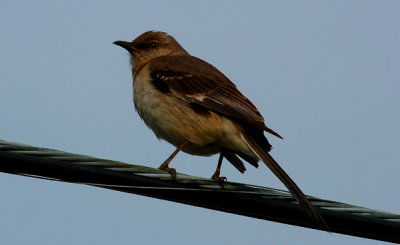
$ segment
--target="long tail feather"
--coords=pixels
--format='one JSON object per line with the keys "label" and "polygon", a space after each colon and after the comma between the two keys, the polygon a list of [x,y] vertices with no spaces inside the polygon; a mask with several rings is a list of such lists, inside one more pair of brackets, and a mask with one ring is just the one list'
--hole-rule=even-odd
{"label": "long tail feather", "polygon": [[329,230],[329,228],[325,221],[320,214],[307,198],[305,195],[296,184],[289,176],[279,165],[265,149],[263,149],[249,133],[243,132],[244,139],[248,146],[252,149],[253,153],[259,157],[266,165],[280,180],[289,190],[296,199],[307,213],[313,220],[315,222]]}

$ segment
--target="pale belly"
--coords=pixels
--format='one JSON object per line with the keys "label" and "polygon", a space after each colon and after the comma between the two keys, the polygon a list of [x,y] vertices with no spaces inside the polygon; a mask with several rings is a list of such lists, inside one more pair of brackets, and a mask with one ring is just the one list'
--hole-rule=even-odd
{"label": "pale belly", "polygon": [[240,127],[230,120],[217,114],[212,112],[206,115],[197,113],[182,99],[172,96],[168,96],[153,88],[151,84],[147,81],[136,80],[134,84],[134,102],[137,112],[147,125],[155,134],[159,139],[163,139],[176,146],[187,140],[190,142],[182,151],[195,155],[203,155],[205,156],[215,154],[220,152],[222,148],[226,148],[244,152],[252,153],[251,151],[243,141],[240,131]]}

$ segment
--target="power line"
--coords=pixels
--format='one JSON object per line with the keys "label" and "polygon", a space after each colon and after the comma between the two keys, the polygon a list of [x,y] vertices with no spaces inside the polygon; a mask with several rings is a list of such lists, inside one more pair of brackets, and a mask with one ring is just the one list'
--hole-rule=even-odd
{"label": "power line", "polygon": [[[226,182],[222,183],[208,179],[179,174],[173,176],[167,172],[152,168],[77,154],[73,154],[61,151],[15,143],[0,140],[0,172],[59,181],[88,185],[137,194],[177,202],[222,211],[257,218],[316,229],[324,229],[315,225],[292,196],[286,191],[240,183]],[[328,224],[331,232],[391,242],[400,244],[400,215],[317,198],[309,196],[311,202],[317,208]]]}

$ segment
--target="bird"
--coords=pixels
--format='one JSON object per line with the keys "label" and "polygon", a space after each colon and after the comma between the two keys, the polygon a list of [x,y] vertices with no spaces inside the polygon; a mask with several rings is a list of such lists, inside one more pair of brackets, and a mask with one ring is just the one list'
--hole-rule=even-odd
{"label": "bird", "polygon": [[278,133],[266,126],[263,116],[252,102],[240,92],[233,82],[214,66],[203,60],[191,55],[169,34],[159,31],[147,31],[131,41],[115,41],[114,44],[123,48],[129,52],[133,82],[133,100],[135,108],[141,118],[154,133],[157,138],[165,140],[177,148],[158,168],[175,175],[176,169],[168,167],[171,161],[180,151],[193,155],[204,156],[219,155],[216,171],[212,174],[212,179],[218,181],[227,181],[220,174],[223,158],[227,159],[239,172],[244,173],[246,169],[242,159],[257,168],[260,159],[289,190],[302,207],[315,223],[323,227],[327,227],[325,220],[297,185],[280,166],[269,153],[272,147],[263,132],[265,132],[282,139]]}

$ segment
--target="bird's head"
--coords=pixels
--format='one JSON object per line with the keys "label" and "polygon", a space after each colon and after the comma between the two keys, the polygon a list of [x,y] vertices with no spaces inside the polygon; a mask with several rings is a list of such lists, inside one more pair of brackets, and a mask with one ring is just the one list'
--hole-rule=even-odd
{"label": "bird's head", "polygon": [[177,55],[188,54],[177,41],[171,36],[164,32],[149,31],[142,34],[135,39],[131,42],[123,41],[115,41],[114,44],[119,46],[127,50],[131,55],[131,62],[133,70],[138,70],[151,60],[160,57],[164,56]]}

